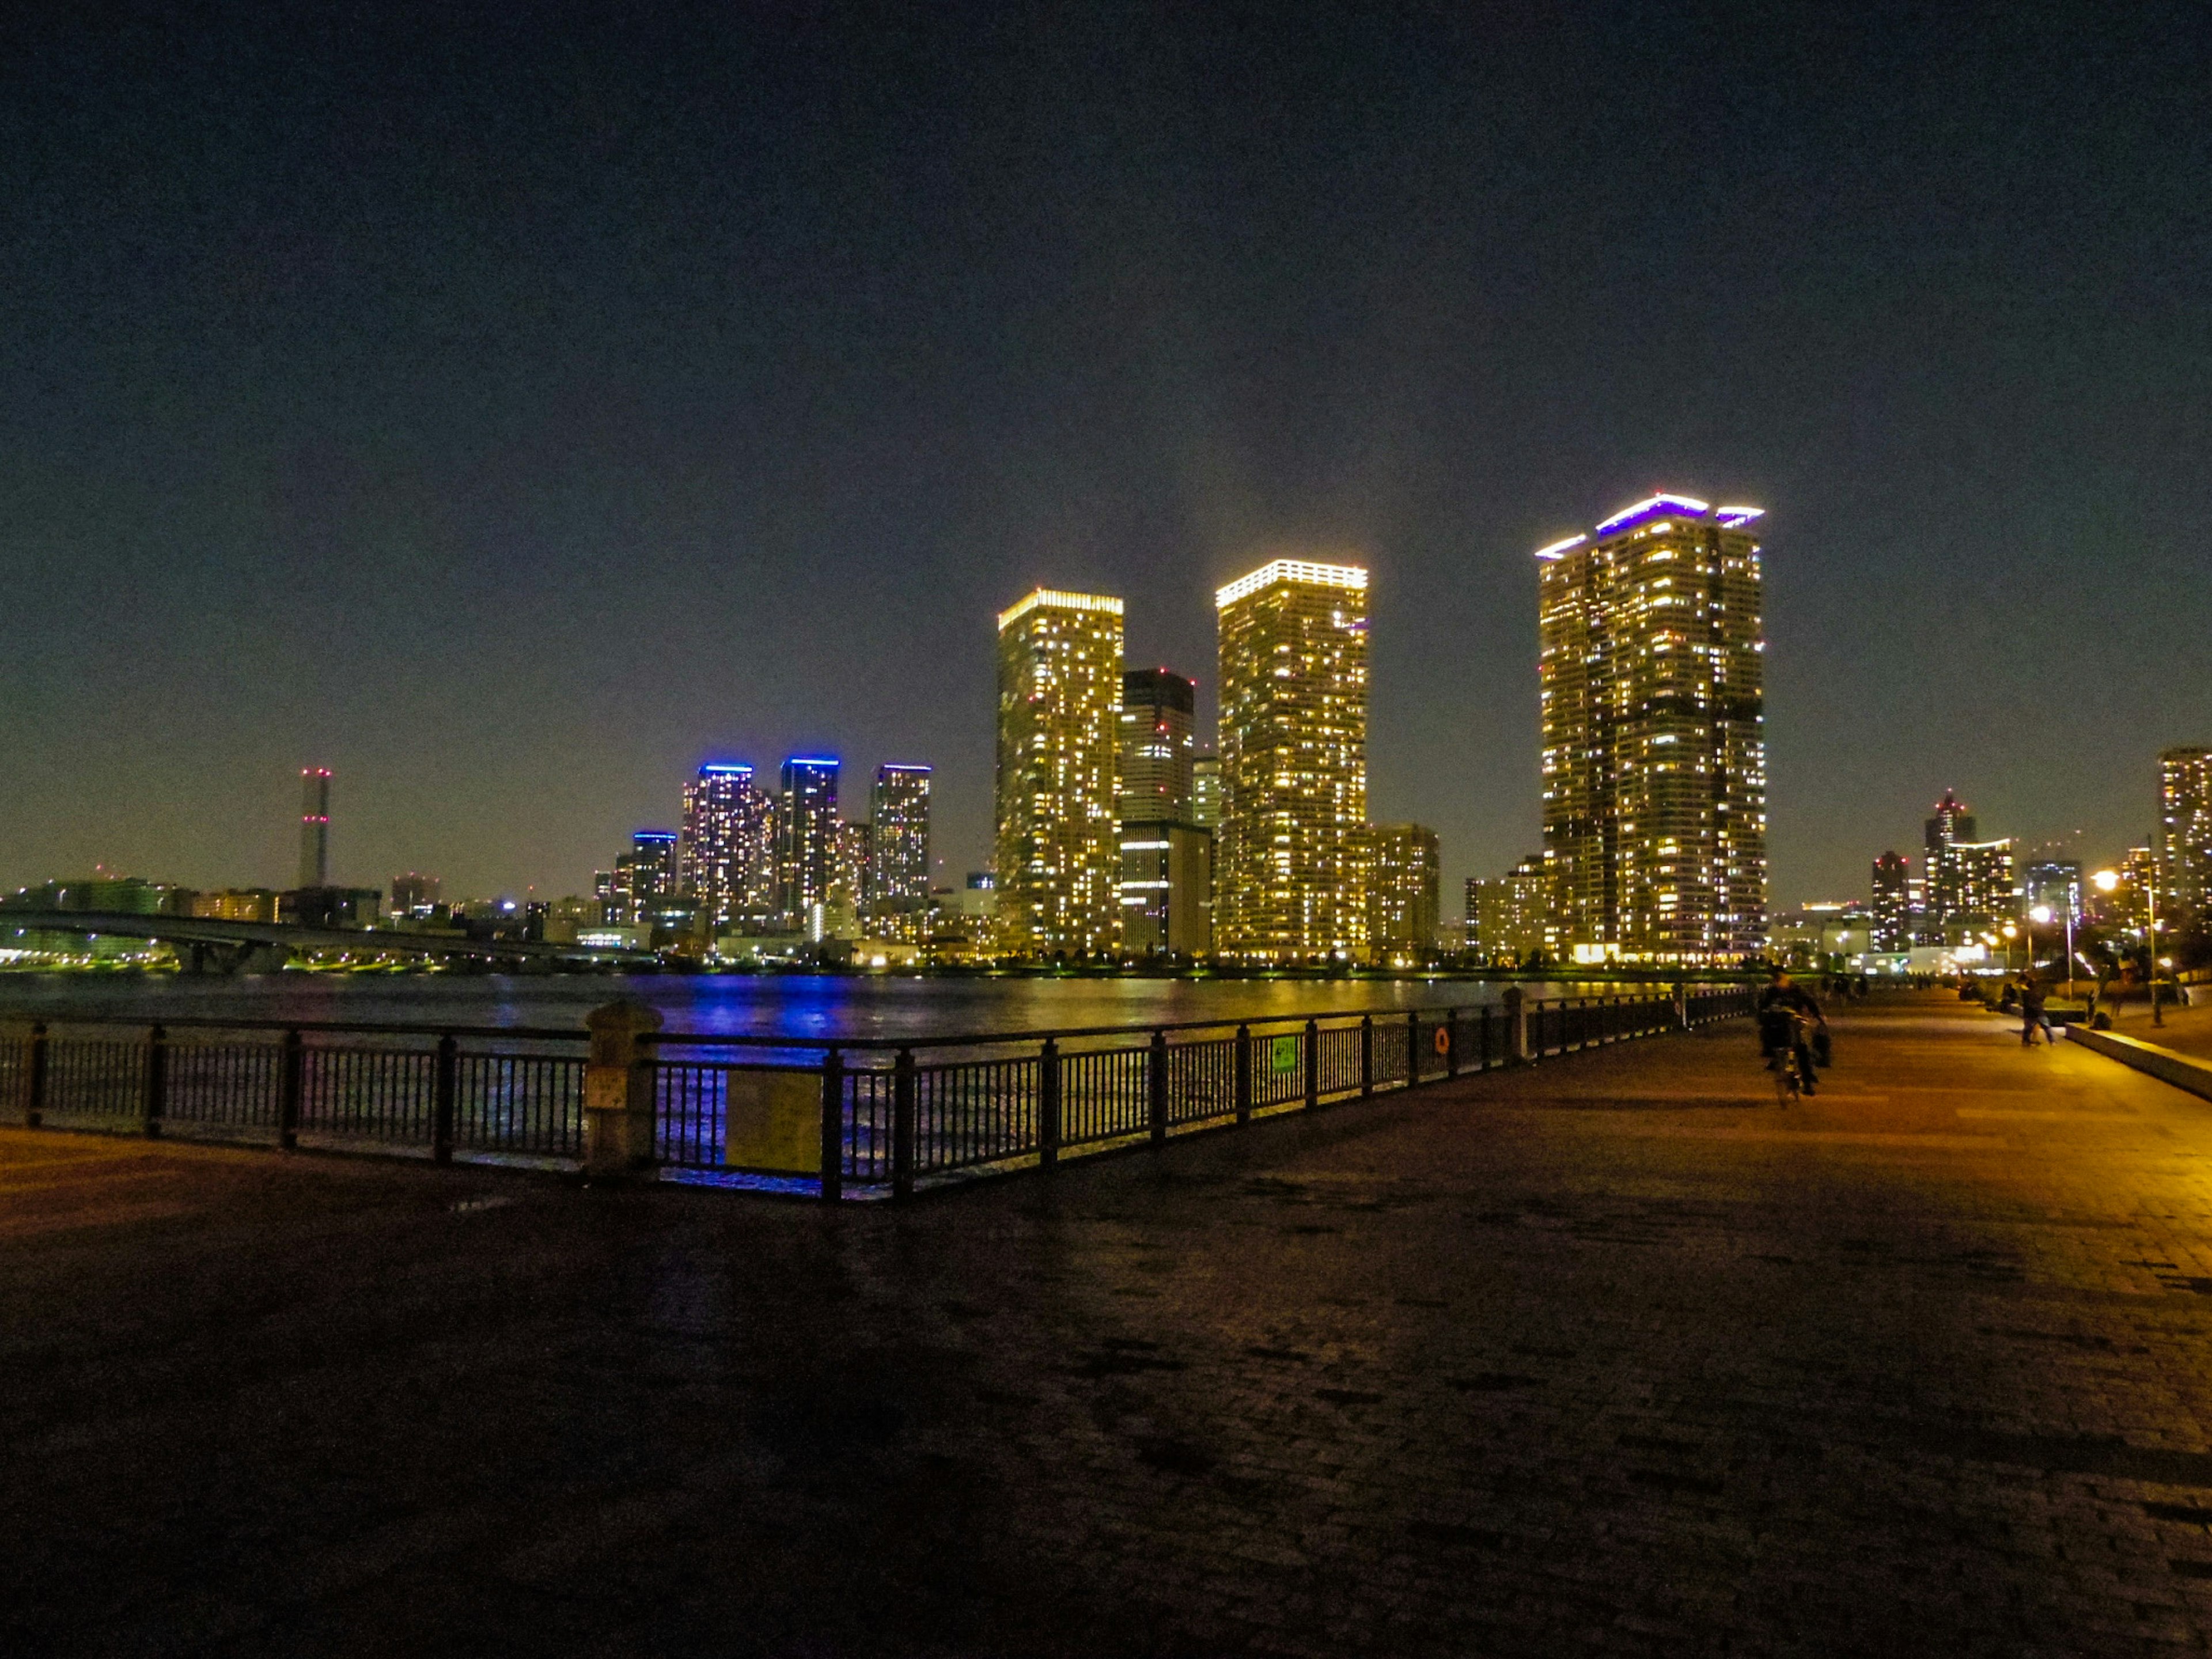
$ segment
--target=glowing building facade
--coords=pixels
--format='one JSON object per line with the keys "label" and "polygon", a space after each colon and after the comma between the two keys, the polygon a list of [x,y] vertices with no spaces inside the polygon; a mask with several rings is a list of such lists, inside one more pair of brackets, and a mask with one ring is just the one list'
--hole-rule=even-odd
{"label": "glowing building facade", "polygon": [[2170,921],[2177,929],[2193,927],[2212,916],[2212,749],[2192,746],[2166,749],[2160,755],[2160,816],[2154,847],[2161,932]]}
{"label": "glowing building facade", "polygon": [[1366,750],[1368,672],[1367,571],[1360,567],[1278,560],[1218,590],[1221,818],[1217,840],[1213,923],[1217,953],[1231,960],[1265,964],[1360,958],[1368,948],[1362,851],[1367,805]]}
{"label": "glowing building facade", "polygon": [[1164,951],[1188,956],[1204,956],[1211,948],[1211,833],[1194,822],[1193,732],[1196,689],[1188,678],[1163,668],[1125,672],[1120,720],[1120,909],[1123,950],[1131,955]]}
{"label": "glowing building facade", "polygon": [[1082,957],[1118,954],[1121,947],[1118,892],[1118,765],[1124,646],[1121,599],[1038,588],[998,616],[995,839],[997,949],[1008,956]]}
{"label": "glowing building facade", "polygon": [[1438,837],[1433,829],[1411,823],[1370,824],[1364,833],[1365,861],[1362,877],[1367,901],[1367,932],[1370,953],[1377,960],[1390,965],[1413,965],[1427,958],[1437,947],[1441,873]]}
{"label": "glowing building facade", "polygon": [[1573,959],[1692,965],[1735,962],[1763,950],[1766,933],[1766,823],[1760,547],[1752,526],[1762,512],[1659,494],[1539,553],[1544,844],[1553,878],[1557,931]]}
{"label": "glowing building facade", "polygon": [[897,937],[917,936],[930,901],[930,806],[933,772],[927,765],[892,763],[878,768],[871,797],[870,842],[866,900],[869,916],[878,920],[901,919]]}
{"label": "glowing building facade", "polygon": [[837,793],[841,762],[834,757],[793,757],[781,768],[781,790],[775,812],[775,909],[785,929],[805,929],[839,879],[842,823],[838,813]]}
{"label": "glowing building facade", "polygon": [[698,900],[712,922],[719,926],[740,917],[765,918],[774,903],[773,819],[771,798],[756,785],[753,768],[747,764],[703,764],[684,790],[679,855],[681,890]]}

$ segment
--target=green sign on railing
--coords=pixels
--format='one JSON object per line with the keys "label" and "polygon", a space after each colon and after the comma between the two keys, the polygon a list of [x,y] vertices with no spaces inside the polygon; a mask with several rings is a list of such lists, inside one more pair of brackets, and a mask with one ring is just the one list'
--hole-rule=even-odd
{"label": "green sign on railing", "polygon": [[1301,1038],[1296,1036],[1285,1036],[1273,1039],[1270,1062],[1272,1072],[1279,1075],[1297,1072],[1301,1064]]}

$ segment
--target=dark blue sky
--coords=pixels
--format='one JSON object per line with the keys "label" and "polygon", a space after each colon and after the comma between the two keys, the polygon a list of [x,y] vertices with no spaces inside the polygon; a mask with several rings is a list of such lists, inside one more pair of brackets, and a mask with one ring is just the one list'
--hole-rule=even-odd
{"label": "dark blue sky", "polygon": [[335,767],[335,873],[366,884],[418,866],[465,890],[579,890],[636,823],[665,823],[697,761],[842,751],[857,783],[885,757],[933,762],[949,867],[981,861],[990,816],[992,612],[1038,580],[1125,594],[1133,656],[1212,678],[1212,587],[1280,551],[1357,556],[1374,570],[1373,809],[1440,828],[1449,889],[1536,846],[1534,549],[1657,487],[1765,506],[1775,900],[1863,891],[1866,861],[1955,786],[1991,834],[2083,835],[2092,856],[2145,833],[2159,746],[2211,738],[2212,447],[2212,29],[2202,8],[1161,7],[725,5],[692,9],[362,8],[335,20],[246,9],[69,9],[10,31],[0,85],[0,883],[114,866],[205,885],[288,879],[298,766]]}

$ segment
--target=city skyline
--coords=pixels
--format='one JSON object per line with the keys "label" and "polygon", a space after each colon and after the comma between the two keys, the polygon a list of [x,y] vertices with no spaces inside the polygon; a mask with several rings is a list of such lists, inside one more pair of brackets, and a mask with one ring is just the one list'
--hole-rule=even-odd
{"label": "city skyline", "polygon": [[[457,891],[570,890],[641,823],[665,823],[701,760],[837,751],[858,778],[887,758],[934,764],[945,868],[979,867],[991,834],[989,611],[1042,581],[1127,599],[1131,660],[1199,668],[1200,740],[1212,729],[1211,591],[1274,556],[1361,564],[1375,574],[1370,815],[1436,827],[1447,878],[1504,872],[1537,844],[1533,549],[1656,489],[1695,486],[1774,514],[1768,612],[1774,902],[1859,890],[1869,852],[1948,783],[2025,840],[2138,845],[2157,810],[2142,783],[2163,749],[2212,740],[2212,686],[2190,670],[2212,611],[2195,568],[2212,513],[2195,485],[2212,367],[2198,303],[2195,64],[2162,12],[1869,19],[1828,33],[1658,15],[1632,32],[1466,14],[1240,21],[1194,9],[1127,33],[1069,11],[980,25],[954,6],[885,38],[835,19],[729,17],[596,42],[451,16],[427,38],[380,26],[159,22],[126,38],[59,21],[11,73],[0,355],[0,560],[16,601],[0,619],[0,886],[109,866],[212,886],[289,881],[298,768],[327,764],[341,779],[333,879],[436,868]],[[1664,143],[1559,121],[1563,96],[1632,88]],[[2085,46],[2125,98],[2081,100]]]}

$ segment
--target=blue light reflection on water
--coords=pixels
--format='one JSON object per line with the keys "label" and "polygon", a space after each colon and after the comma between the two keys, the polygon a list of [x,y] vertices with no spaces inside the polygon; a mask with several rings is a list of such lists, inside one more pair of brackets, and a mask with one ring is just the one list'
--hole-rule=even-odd
{"label": "blue light reflection on water", "polygon": [[[921,1037],[972,1033],[1457,1006],[1468,1009],[1498,1001],[1505,987],[1497,982],[1435,980],[1217,980],[849,975],[351,975],[293,973],[237,978],[170,975],[0,974],[0,1016],[99,1014],[154,1020],[196,1018],[580,1028],[589,1010],[620,997],[634,997],[659,1009],[670,1030],[820,1038]],[[1525,985],[1532,998],[1656,989],[1576,981]]]}

